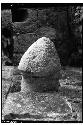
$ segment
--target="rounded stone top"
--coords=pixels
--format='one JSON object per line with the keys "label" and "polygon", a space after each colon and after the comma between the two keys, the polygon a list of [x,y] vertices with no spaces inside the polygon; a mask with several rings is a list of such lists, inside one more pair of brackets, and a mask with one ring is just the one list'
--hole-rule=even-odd
{"label": "rounded stone top", "polygon": [[40,38],[29,47],[22,57],[19,64],[18,69],[24,72],[28,72],[26,73],[30,72],[32,73],[36,76],[46,76],[52,74],[54,72],[60,71],[61,67],[59,58],[56,50],[55,47],[54,43],[48,38],[44,37],[43,37],[41,38]]}

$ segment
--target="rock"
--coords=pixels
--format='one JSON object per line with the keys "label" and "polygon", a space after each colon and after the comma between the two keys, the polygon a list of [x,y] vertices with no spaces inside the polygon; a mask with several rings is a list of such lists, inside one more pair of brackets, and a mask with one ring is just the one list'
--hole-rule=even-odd
{"label": "rock", "polygon": [[[20,9],[18,8],[17,7],[15,11],[14,9],[14,13],[12,10],[13,15],[12,15],[14,19],[13,20],[13,24],[12,22],[13,26],[13,32],[16,33],[21,33],[19,34],[24,33],[25,35],[28,31],[28,33],[32,32],[37,29],[37,25],[39,21],[38,21],[37,17],[37,13],[36,9],[32,9],[24,8],[25,9],[21,8]],[[19,14],[22,13],[22,14],[19,18]],[[23,14],[24,12],[24,16]]]}
{"label": "rock", "polygon": [[56,121],[58,119],[59,121],[64,120],[69,120],[71,118],[72,114],[72,110],[71,105],[67,100],[55,93],[54,94],[44,93],[46,94],[40,93],[42,94],[36,93],[27,93],[27,94],[20,92],[12,94],[10,92],[10,95],[8,97],[4,106],[3,112],[4,120],[16,120],[14,119],[21,120],[19,119],[24,120],[29,120],[33,119],[34,122],[34,120],[37,121],[43,119],[43,121],[47,119],[49,120],[50,118],[54,121]]}
{"label": "rock", "polygon": [[22,73],[22,76],[21,89],[23,92],[32,91],[36,91],[40,92],[45,91],[54,91],[52,90],[58,91],[59,85],[60,87],[59,80],[60,76],[61,76],[60,72],[61,68],[60,61],[56,50],[54,45],[52,41],[49,40],[51,39],[44,37],[43,37],[39,39],[29,47],[27,51],[25,52],[20,61],[18,68]]}
{"label": "rock", "polygon": [[13,29],[14,33],[22,33],[20,34],[25,33],[23,34],[27,33],[31,33],[35,31],[36,29],[37,31],[37,26],[39,23],[39,21],[36,21],[27,26],[27,25],[24,21],[22,24],[21,22],[17,22],[13,23]]}
{"label": "rock", "polygon": [[51,39],[44,37],[42,37],[32,44],[24,54],[22,57],[18,67],[19,70],[33,73],[36,76],[47,76],[55,72],[57,75],[59,71],[60,71],[61,67],[59,58],[56,50],[54,45],[52,41],[49,40]]}

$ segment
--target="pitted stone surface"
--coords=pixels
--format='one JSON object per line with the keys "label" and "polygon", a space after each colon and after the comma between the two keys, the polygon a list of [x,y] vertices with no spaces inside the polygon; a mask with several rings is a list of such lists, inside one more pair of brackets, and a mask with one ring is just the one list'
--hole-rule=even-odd
{"label": "pitted stone surface", "polygon": [[[31,72],[36,76],[47,76],[55,72],[56,73],[58,73],[60,71],[61,67],[59,58],[53,42],[49,40],[51,39],[44,37],[42,37],[32,44],[24,54],[22,57],[18,67],[18,69],[22,71]],[[58,76],[60,75],[59,73]]]}
{"label": "pitted stone surface", "polygon": [[25,94],[27,93],[17,92],[19,93],[10,94],[8,97],[4,106],[3,112],[4,120],[10,119],[12,120],[17,118],[18,119],[24,119],[28,118],[32,119],[30,118],[38,119],[47,118],[51,118],[56,120],[58,117],[59,121],[61,117],[62,118],[65,117],[66,119],[70,117],[71,117],[72,110],[71,105],[66,99],[60,96],[58,95],[60,94],[54,93],[40,93],[42,94],[36,93],[29,93]]}

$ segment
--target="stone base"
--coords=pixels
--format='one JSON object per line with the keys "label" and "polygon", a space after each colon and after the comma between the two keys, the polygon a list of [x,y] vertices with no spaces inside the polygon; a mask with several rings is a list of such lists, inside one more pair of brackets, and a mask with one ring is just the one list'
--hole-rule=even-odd
{"label": "stone base", "polygon": [[71,104],[62,97],[59,96],[61,95],[54,93],[29,93],[25,94],[27,93],[17,92],[19,93],[12,93],[14,94],[10,93],[10,95],[8,97],[4,106],[3,113],[3,120],[23,120],[27,121],[25,120],[40,121],[38,120],[48,121],[52,120],[53,121],[61,121],[70,120],[72,116],[72,111]]}

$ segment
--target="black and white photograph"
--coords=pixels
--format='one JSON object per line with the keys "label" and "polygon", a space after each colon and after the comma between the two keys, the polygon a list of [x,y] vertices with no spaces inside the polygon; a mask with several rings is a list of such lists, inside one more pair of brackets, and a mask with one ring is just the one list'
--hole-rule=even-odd
{"label": "black and white photograph", "polygon": [[79,3],[19,3],[1,3],[1,123],[9,123],[13,122],[18,123],[74,123],[83,123],[82,116],[82,31],[83,9],[83,4]]}

